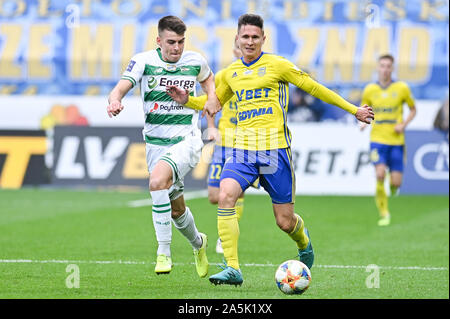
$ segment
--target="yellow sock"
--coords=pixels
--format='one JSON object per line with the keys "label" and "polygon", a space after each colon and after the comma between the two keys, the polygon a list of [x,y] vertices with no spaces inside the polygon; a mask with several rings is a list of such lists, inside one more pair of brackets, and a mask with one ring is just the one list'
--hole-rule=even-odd
{"label": "yellow sock", "polygon": [[239,270],[238,253],[239,226],[235,208],[218,208],[218,214],[217,212],[218,220],[218,231],[224,253],[224,256],[228,266],[229,266]]}
{"label": "yellow sock", "polygon": [[294,229],[289,235],[296,243],[298,248],[302,250],[306,248],[309,242],[309,240],[307,236],[304,231],[304,223],[300,216],[296,214],[294,215],[297,219]]}
{"label": "yellow sock", "polygon": [[385,217],[389,214],[388,211],[388,200],[385,189],[383,181],[377,181],[376,188],[375,201],[381,217]]}
{"label": "yellow sock", "polygon": [[236,213],[238,221],[240,221],[241,217],[243,213],[244,205],[244,198],[238,198],[237,202],[236,203],[235,210],[236,208]]}

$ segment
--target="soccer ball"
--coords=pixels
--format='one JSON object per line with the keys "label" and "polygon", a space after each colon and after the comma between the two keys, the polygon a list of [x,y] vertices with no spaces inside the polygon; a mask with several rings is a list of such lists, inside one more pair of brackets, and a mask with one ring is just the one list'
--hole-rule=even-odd
{"label": "soccer ball", "polygon": [[275,280],[278,287],[283,293],[288,294],[301,294],[305,292],[308,288],[311,282],[311,274],[309,268],[303,263],[297,260],[289,260],[282,263],[278,268],[275,274]]}

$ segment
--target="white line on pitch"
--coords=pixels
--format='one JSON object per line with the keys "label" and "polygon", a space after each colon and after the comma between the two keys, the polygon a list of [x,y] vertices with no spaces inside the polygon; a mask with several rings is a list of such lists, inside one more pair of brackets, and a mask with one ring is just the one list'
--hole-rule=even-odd
{"label": "white line on pitch", "polygon": [[[184,193],[184,199],[187,200],[195,199],[200,198],[204,198],[208,196],[208,191],[206,190],[199,190],[201,191],[196,191],[188,192]],[[152,202],[151,198],[147,198],[147,199],[136,200],[128,202],[128,206],[131,207],[138,207],[151,206]]]}
{"label": "white line on pitch", "polygon": [[[51,263],[70,264],[121,264],[138,265],[155,264],[155,262],[135,261],[118,260],[106,261],[72,260],[42,260],[20,259],[0,259],[0,263],[40,263],[47,264],[45,263],[53,264]],[[380,269],[397,270],[412,270],[435,271],[448,271],[448,267],[431,267],[409,266],[379,266]],[[315,268],[349,269],[366,269],[368,266],[356,265],[314,265]],[[249,267],[276,267],[279,265],[270,264],[244,263],[242,266]],[[183,266],[195,263],[174,263],[175,266]],[[222,265],[222,263],[212,263],[209,265]]]}

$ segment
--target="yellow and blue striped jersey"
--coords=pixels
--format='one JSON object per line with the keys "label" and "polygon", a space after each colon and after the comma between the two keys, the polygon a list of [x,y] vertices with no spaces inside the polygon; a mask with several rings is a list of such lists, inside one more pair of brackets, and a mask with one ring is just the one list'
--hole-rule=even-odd
{"label": "yellow and blue striped jersey", "polygon": [[[292,137],[287,125],[287,113],[289,97],[289,83],[293,84],[310,94],[330,104],[336,105],[353,114],[357,112],[357,107],[345,100],[337,94],[315,81],[306,73],[297,68],[293,63],[282,57],[272,54],[263,53],[257,59],[248,64],[242,59],[237,60],[224,69],[223,80],[216,88],[216,93],[222,105],[235,95],[238,108],[234,147],[249,150],[266,150],[290,147]],[[194,97],[190,96],[186,106],[197,109],[202,109],[207,97]]]}
{"label": "yellow and blue striped jersey", "polygon": [[414,106],[414,99],[408,86],[405,82],[399,81],[395,81],[385,88],[381,87],[378,83],[372,83],[367,85],[363,91],[361,105],[367,104],[372,107],[375,114],[375,119],[372,123],[371,138],[369,139],[373,142],[390,145],[403,145],[405,142],[404,133],[397,133],[394,128],[398,124],[403,122],[403,104],[406,103],[410,108]]}
{"label": "yellow and blue striped jersey", "polygon": [[[222,139],[215,144],[226,147],[234,147],[234,139],[237,121],[236,114],[237,116],[237,106],[236,97],[234,94],[231,99],[224,103],[221,112],[222,113],[218,123],[218,130]],[[215,83],[218,87],[220,83],[224,81],[223,77],[225,73],[223,69],[215,74]]]}

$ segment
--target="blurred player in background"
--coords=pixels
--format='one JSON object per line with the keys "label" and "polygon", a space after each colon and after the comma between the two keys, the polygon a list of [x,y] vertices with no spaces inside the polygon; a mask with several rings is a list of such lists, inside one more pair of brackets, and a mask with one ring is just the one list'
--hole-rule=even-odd
{"label": "blurred player in background", "polygon": [[121,79],[109,95],[109,104],[107,111],[110,117],[118,115],[123,110],[122,99],[132,87],[139,82],[145,115],[145,124],[143,133],[146,144],[146,154],[149,173],[149,187],[152,200],[152,215],[158,246],[155,270],[157,274],[169,273],[172,268],[171,247],[172,233],[172,221],[177,229],[186,237],[193,247],[196,267],[199,277],[205,277],[208,271],[208,262],[206,254],[207,236],[197,230],[193,215],[185,203],[183,195],[184,185],[183,180],[188,171],[198,163],[203,145],[200,131],[197,125],[198,118],[197,111],[184,107],[173,100],[165,93],[165,86],[169,84],[179,85],[193,94],[198,80],[207,96],[207,111],[211,116],[221,108],[215,93],[214,77],[205,59],[199,53],[184,50],[186,25],[179,18],[172,16],[167,16],[159,20],[158,26],[157,49],[137,54],[131,60]]}
{"label": "blurred player in background", "polygon": [[[392,55],[387,54],[379,57],[377,69],[378,73],[378,82],[368,84],[363,91],[361,105],[368,105],[372,106],[376,116],[375,120],[372,124],[372,128],[370,136],[370,158],[375,167],[376,177],[376,185],[375,200],[380,216],[378,223],[379,226],[386,226],[390,224],[390,213],[388,207],[388,199],[384,184],[386,173],[389,172],[390,180],[390,191],[391,195],[396,195],[402,182],[404,163],[406,157],[405,150],[405,142],[404,131],[408,124],[412,121],[416,114],[416,109],[414,99],[408,86],[405,82],[396,81],[392,78],[392,74],[394,66],[394,59]],[[410,110],[406,120],[403,120],[403,103],[407,104]],[[361,129],[364,129],[366,125],[362,124]]]}
{"label": "blurred player in background", "polygon": [[[260,16],[252,14],[243,14],[238,21],[237,42],[244,56],[224,69],[223,80],[216,89],[216,93],[222,105],[236,94],[238,104],[237,123],[233,155],[225,161],[220,180],[218,215],[218,230],[222,243],[226,264],[223,270],[209,278],[213,284],[241,285],[243,281],[238,259],[238,249],[239,227],[235,208],[237,200],[246,189],[259,177],[260,183],[271,197],[277,225],[293,239],[298,250],[299,259],[311,269],[314,261],[314,254],[309,234],[301,217],[294,212],[295,189],[295,177],[290,146],[291,142],[291,134],[287,126],[286,116],[289,98],[288,83],[294,84],[312,95],[321,99],[330,104],[336,105],[355,115],[358,120],[368,122],[373,116],[371,108],[367,106],[359,108],[348,102],[332,91],[313,80],[289,61],[279,56],[262,52],[265,37],[263,29],[263,20]],[[202,109],[206,97],[191,97],[183,90],[174,86],[167,86],[168,92],[175,100],[192,108]]]}
{"label": "blurred player in background", "polygon": [[[237,122],[237,107],[236,96],[234,96],[223,105],[221,116],[218,123],[218,127],[216,130],[214,117],[207,116],[208,126],[208,139],[214,139],[216,143],[212,157],[212,159],[208,176],[208,197],[211,204],[217,205],[219,200],[219,191],[220,177],[226,158],[232,155],[235,131]],[[244,193],[243,191],[236,203],[236,213],[238,221],[240,220],[244,209]],[[235,40],[233,47],[233,54],[236,60],[237,59],[241,58],[242,54]],[[217,85],[223,81],[222,77],[224,74],[224,70],[215,73],[215,83]],[[216,245],[216,253],[224,254],[220,238],[218,238]],[[258,180],[251,186],[258,188]]]}

